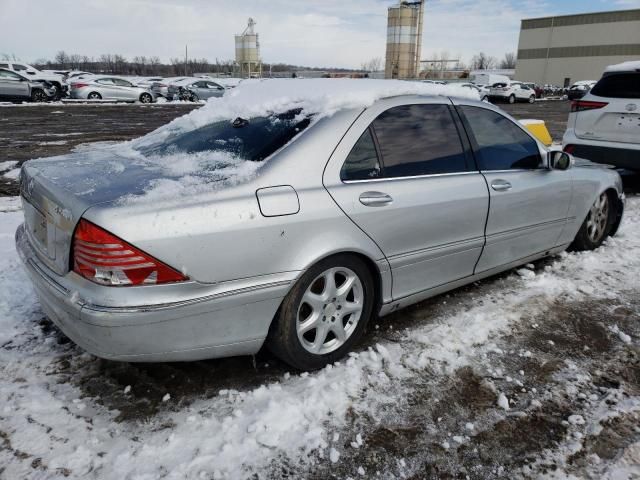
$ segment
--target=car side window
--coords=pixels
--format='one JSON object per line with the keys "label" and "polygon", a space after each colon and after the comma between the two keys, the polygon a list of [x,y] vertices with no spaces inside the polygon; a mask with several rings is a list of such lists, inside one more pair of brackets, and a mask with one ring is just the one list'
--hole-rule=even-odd
{"label": "car side window", "polygon": [[0,71],[0,78],[2,78],[6,80],[15,81],[19,81],[22,79],[19,75],[9,71]]}
{"label": "car side window", "polygon": [[223,88],[219,85],[213,82],[206,82],[206,85],[211,89],[221,89]]}
{"label": "car side window", "polygon": [[26,70],[27,68],[26,66],[19,64],[13,64],[15,70],[18,71]]}
{"label": "car side window", "polygon": [[497,112],[484,108],[468,106],[457,107],[464,117],[466,127],[472,138],[472,144],[481,170],[538,169],[542,164],[541,157],[537,142],[512,121]]}
{"label": "car side window", "polygon": [[97,83],[105,85],[113,85],[113,80],[109,78],[104,78],[96,80],[96,84]]}
{"label": "car side window", "polygon": [[342,167],[340,175],[342,180],[364,180],[379,177],[381,170],[378,156],[370,128],[367,129],[360,137],[347,157]]}
{"label": "car side window", "polygon": [[394,107],[384,112],[373,122],[372,127],[378,143],[384,175],[386,177],[396,177],[467,172],[468,168],[464,148],[451,112],[447,105],[431,104],[417,104]]}
{"label": "car side window", "polygon": [[124,80],[118,79],[113,79],[113,83],[118,86],[130,87],[134,86],[129,82]]}

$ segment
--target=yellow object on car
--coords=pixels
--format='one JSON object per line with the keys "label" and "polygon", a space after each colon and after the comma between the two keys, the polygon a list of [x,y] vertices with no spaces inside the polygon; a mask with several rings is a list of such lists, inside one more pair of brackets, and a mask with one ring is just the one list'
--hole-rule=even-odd
{"label": "yellow object on car", "polygon": [[529,119],[519,120],[519,122],[528,130],[538,139],[547,146],[550,146],[552,143],[552,138],[548,130],[544,121],[542,120]]}

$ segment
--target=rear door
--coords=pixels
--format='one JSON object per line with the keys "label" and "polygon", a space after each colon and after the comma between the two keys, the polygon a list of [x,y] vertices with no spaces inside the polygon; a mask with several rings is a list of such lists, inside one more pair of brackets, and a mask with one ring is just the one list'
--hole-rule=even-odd
{"label": "rear door", "polygon": [[451,109],[441,99],[434,102],[416,100],[414,104],[396,105],[397,101],[388,100],[366,110],[347,133],[333,155],[324,176],[325,186],[341,208],[381,249],[390,263],[393,277],[392,295],[397,299],[472,275],[484,242],[484,229],[488,208],[488,195],[486,183],[474,165],[468,147],[458,133],[461,128]]}
{"label": "rear door", "polygon": [[605,75],[580,102],[574,104],[575,116],[575,133],[577,137],[587,139],[605,141],[633,143],[640,143],[640,72],[622,72]]}
{"label": "rear door", "polygon": [[13,72],[5,70],[0,70],[0,97],[11,98],[21,98],[19,97],[28,98],[30,95],[29,82],[24,79],[19,75]]}
{"label": "rear door", "polygon": [[458,109],[466,127],[476,159],[489,187],[490,199],[489,215],[486,227],[486,244],[475,273],[499,267],[555,247],[565,225],[572,192],[571,171],[548,170],[544,164],[542,155],[544,151],[527,131],[520,125],[496,111],[478,106],[460,105]]}
{"label": "rear door", "polygon": [[94,82],[100,85],[99,92],[104,100],[108,100],[106,99],[112,100],[118,98],[118,93],[115,87],[114,83],[114,79],[110,78],[100,78]]}

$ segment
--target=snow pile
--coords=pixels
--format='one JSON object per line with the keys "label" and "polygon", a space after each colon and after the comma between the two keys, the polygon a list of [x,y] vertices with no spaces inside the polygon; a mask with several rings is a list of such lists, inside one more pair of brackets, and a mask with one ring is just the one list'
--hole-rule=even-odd
{"label": "snow pile", "polygon": [[209,99],[205,106],[177,119],[137,140],[133,141],[134,146],[138,147],[156,144],[170,136],[193,130],[208,124],[224,120],[232,120],[238,117],[251,118],[302,108],[304,114],[315,114],[316,120],[326,116],[330,116],[343,109],[367,108],[379,99],[402,95],[436,95],[480,99],[476,90],[453,85],[439,85],[408,81],[360,79],[271,79],[254,82],[243,82],[222,97]]}

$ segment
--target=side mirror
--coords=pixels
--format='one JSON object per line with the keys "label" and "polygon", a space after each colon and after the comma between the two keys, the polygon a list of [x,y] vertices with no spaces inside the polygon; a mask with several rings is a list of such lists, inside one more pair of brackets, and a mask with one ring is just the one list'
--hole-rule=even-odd
{"label": "side mirror", "polygon": [[573,164],[573,157],[569,153],[557,150],[548,152],[548,168],[551,170],[568,170]]}

